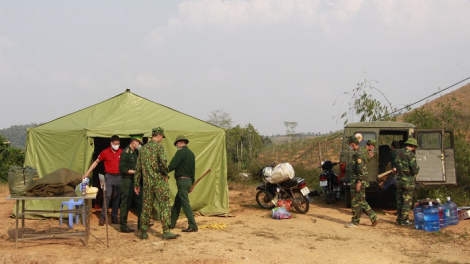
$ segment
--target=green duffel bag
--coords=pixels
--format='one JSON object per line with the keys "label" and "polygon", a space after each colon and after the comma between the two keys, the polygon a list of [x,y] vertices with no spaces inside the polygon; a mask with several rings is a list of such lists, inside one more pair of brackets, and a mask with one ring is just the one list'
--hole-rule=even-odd
{"label": "green duffel bag", "polygon": [[9,191],[12,196],[21,196],[26,195],[26,189],[30,187],[34,182],[34,181],[39,179],[38,171],[33,168],[29,167],[22,168],[22,167],[13,166],[9,168],[8,177]]}

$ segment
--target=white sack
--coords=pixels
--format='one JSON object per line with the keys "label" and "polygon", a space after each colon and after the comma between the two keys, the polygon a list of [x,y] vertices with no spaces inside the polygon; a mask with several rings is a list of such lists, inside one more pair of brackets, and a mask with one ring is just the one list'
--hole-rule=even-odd
{"label": "white sack", "polygon": [[271,179],[269,182],[274,184],[277,183],[281,183],[290,179],[294,178],[295,174],[294,170],[291,164],[287,163],[282,163],[280,164],[279,164],[274,168],[272,172]]}

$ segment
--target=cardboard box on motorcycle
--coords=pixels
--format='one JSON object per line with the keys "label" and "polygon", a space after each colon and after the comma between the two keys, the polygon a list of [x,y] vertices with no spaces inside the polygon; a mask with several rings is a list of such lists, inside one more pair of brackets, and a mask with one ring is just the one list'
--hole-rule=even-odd
{"label": "cardboard box on motorcycle", "polygon": [[349,147],[346,138],[352,135],[356,135],[359,140],[359,145],[366,153],[365,146],[368,140],[376,140],[375,148],[373,151],[374,156],[368,161],[368,178],[369,186],[366,190],[366,197],[371,199],[379,197],[384,200],[392,203],[396,202],[395,196],[396,188],[394,184],[387,188],[383,188],[383,185],[379,183],[378,175],[383,174],[391,170],[391,145],[393,141],[404,142],[411,137],[417,139],[419,147],[416,151],[416,157],[420,168],[420,172],[417,176],[417,184],[430,185],[435,185],[456,184],[453,131],[445,129],[434,129],[418,130],[415,125],[409,123],[386,121],[375,121],[373,122],[366,122],[352,123],[345,126],[344,130],[342,147],[340,157],[340,178],[344,189],[346,206],[351,207],[350,187],[352,159],[353,151]]}

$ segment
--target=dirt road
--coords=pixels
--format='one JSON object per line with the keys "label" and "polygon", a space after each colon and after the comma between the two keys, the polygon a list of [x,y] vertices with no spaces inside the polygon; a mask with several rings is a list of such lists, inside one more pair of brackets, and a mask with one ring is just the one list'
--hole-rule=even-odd
{"label": "dirt road", "polygon": [[[347,229],[343,226],[350,221],[351,212],[340,203],[333,205],[327,205],[317,197],[312,203],[308,214],[302,215],[297,213],[292,209],[293,219],[272,220],[270,211],[259,208],[255,200],[255,187],[231,186],[229,191],[230,199],[230,211],[233,217],[209,217],[197,216],[196,220],[201,228],[197,233],[182,233],[181,229],[186,227],[185,219],[180,219],[175,230],[182,237],[168,241],[161,239],[161,225],[156,221],[148,240],[139,240],[140,232],[126,234],[118,232],[118,225],[109,225],[109,248],[106,248],[106,237],[105,228],[98,225],[99,210],[93,213],[91,225],[91,238],[87,248],[78,240],[63,240],[59,239],[19,242],[19,248],[15,250],[14,235],[14,219],[9,217],[13,208],[13,202],[0,199],[0,264],[5,263],[323,263],[470,263],[470,244],[469,240],[470,220],[461,221],[460,225],[448,227],[438,233],[430,233],[396,225],[394,215],[380,208],[375,208],[380,218],[380,223],[373,229],[369,220],[364,216],[359,227]],[[26,220],[26,227],[35,231],[59,228],[59,222],[56,218],[45,220]],[[9,194],[6,185],[0,185],[0,194],[6,198]],[[136,218],[131,214],[130,224],[135,228]],[[76,225],[73,230],[84,230],[82,225]],[[219,227],[203,229],[204,225]],[[65,225],[62,229],[69,230]]]}

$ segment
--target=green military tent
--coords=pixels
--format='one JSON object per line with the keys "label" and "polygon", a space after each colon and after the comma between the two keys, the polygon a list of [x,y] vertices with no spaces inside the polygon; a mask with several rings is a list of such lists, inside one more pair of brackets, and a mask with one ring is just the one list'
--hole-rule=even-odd
{"label": "green military tent", "polygon": [[[112,135],[118,135],[121,139],[121,148],[127,147],[122,143],[131,134],[144,133],[147,138],[151,137],[151,128],[159,126],[165,129],[166,138],[163,142],[169,161],[174,156],[176,149],[173,145],[174,141],[178,135],[185,135],[190,141],[189,147],[194,153],[196,157],[196,180],[210,168],[211,172],[199,182],[190,195],[191,205],[194,211],[199,212],[204,215],[213,215],[228,214],[229,207],[228,200],[226,146],[224,130],[213,125],[131,93],[129,89],[125,92],[105,101],[30,129],[27,135],[25,165],[37,169],[41,177],[60,168],[67,168],[84,174],[94,159],[104,148],[109,147],[109,140]],[[43,201],[32,201],[25,206],[30,209],[39,208],[43,209],[60,208],[60,202]],[[176,192],[176,183],[172,172],[170,176],[170,189],[173,199]],[[94,178],[98,172],[94,172]]]}

